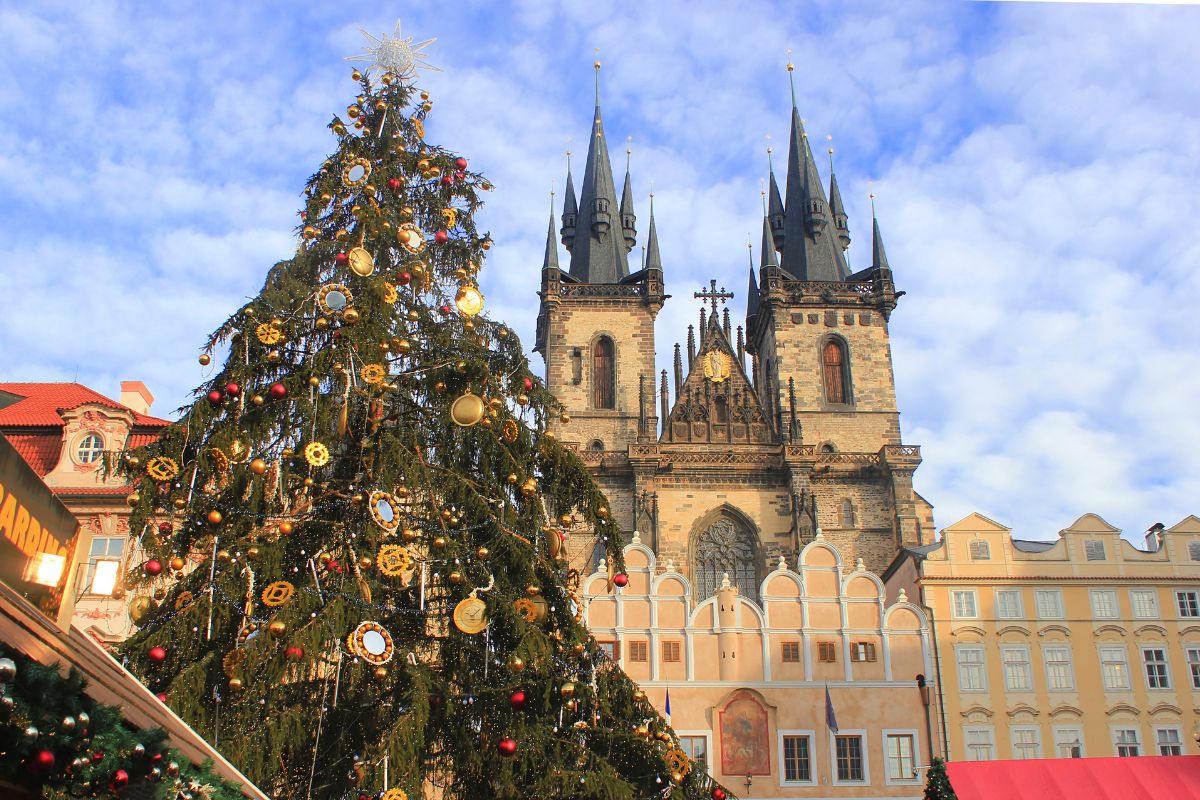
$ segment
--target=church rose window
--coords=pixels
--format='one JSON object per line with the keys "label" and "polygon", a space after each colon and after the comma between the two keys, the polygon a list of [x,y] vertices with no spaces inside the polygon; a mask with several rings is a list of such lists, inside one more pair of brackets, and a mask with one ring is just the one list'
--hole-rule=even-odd
{"label": "church rose window", "polygon": [[825,343],[822,349],[823,370],[827,402],[843,404],[848,402],[848,374],[846,353],[844,344],[840,340],[832,339]]}
{"label": "church rose window", "polygon": [[758,602],[757,546],[754,533],[742,525],[729,518],[723,518],[716,521],[697,538],[694,550],[694,573],[699,600],[703,600],[714,594],[721,585],[723,577],[727,573],[732,585],[737,587],[741,596]]}
{"label": "church rose window", "polygon": [[601,337],[594,346],[593,359],[594,393],[593,401],[596,408],[611,409],[615,407],[615,385],[614,352],[612,340],[606,337]]}

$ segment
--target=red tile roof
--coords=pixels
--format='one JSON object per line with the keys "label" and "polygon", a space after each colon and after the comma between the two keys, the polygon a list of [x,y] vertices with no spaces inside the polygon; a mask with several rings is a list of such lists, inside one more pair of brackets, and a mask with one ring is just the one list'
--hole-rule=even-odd
{"label": "red tile roof", "polygon": [[57,486],[51,487],[55,494],[64,497],[105,496],[124,496],[133,492],[135,487],[127,485],[119,486]]}
{"label": "red tile roof", "polygon": [[40,476],[44,476],[54,468],[58,461],[60,455],[61,441],[61,431],[50,433],[26,434],[8,434],[4,436],[28,464]]}
{"label": "red tile roof", "polygon": [[60,427],[63,423],[60,411],[74,408],[86,403],[98,404],[111,408],[129,411],[134,414],[136,426],[161,427],[171,424],[167,420],[139,414],[79,383],[0,383],[0,393],[6,393],[23,398],[0,409],[0,427]]}

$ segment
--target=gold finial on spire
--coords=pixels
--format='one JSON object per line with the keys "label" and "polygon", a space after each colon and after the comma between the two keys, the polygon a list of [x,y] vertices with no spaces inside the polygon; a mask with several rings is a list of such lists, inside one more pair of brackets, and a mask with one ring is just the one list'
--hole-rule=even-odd
{"label": "gold finial on spire", "polygon": [[596,105],[598,108],[600,101],[600,92],[599,75],[601,67],[601,61],[597,58],[601,48],[597,47],[593,49],[597,56],[596,60],[594,60],[595,82],[595,93]]}
{"label": "gold finial on spire", "polygon": [[826,137],[827,141],[829,144],[827,151],[829,158],[831,173],[834,171],[834,164],[833,159],[834,149],[832,145],[832,138],[833,138],[831,134],[827,134]]}
{"label": "gold finial on spire", "polygon": [[765,180],[760,178],[760,194],[762,201],[764,217],[768,214],[767,195]]}
{"label": "gold finial on spire", "polygon": [[626,167],[628,173],[630,169],[631,155],[632,149],[631,151],[632,135],[627,136],[627,145],[626,149],[627,161]]}
{"label": "gold finial on spire", "polygon": [[571,163],[571,157],[572,153],[571,149],[572,137],[567,137],[567,144],[566,153],[567,161],[568,173],[570,173]]}
{"label": "gold finial on spire", "polygon": [[790,47],[787,51],[788,57],[787,68],[791,92],[792,104],[794,111],[797,107],[794,77],[794,65],[791,60],[791,51]]}
{"label": "gold finial on spire", "polygon": [[872,216],[873,221],[876,215],[875,208],[875,195],[873,191],[869,193],[869,198],[871,206]]}
{"label": "gold finial on spire", "polygon": [[772,157],[773,149],[771,145],[771,135],[767,133],[764,137],[767,143],[766,151],[768,158],[769,171],[773,172],[773,164]]}

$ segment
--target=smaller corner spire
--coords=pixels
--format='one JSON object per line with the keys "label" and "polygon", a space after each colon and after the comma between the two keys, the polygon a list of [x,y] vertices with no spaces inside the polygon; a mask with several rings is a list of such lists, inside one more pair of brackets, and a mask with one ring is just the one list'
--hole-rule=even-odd
{"label": "smaller corner spire", "polygon": [[562,216],[562,226],[560,230],[562,243],[568,252],[572,251],[575,237],[578,213],[578,207],[571,169],[571,156],[570,143],[568,139],[568,147],[566,151],[567,167],[567,173],[564,202]]}
{"label": "smaller corner spire", "polygon": [[560,269],[559,264],[556,237],[555,236],[555,222],[553,205],[554,199],[554,195],[551,191],[551,209],[549,217],[549,222],[543,266],[543,271],[557,271]]}
{"label": "smaller corner spire", "polygon": [[663,270],[653,208],[653,193],[650,194],[650,218],[647,245],[645,269],[662,273]]}
{"label": "smaller corner spire", "polygon": [[873,243],[872,244],[872,265],[873,269],[881,273],[891,273],[877,218],[874,213],[874,194],[871,195],[872,209]]}
{"label": "smaller corner spire", "polygon": [[626,252],[630,252],[636,243],[636,217],[634,209],[633,193],[630,170],[632,136],[627,138],[626,154],[627,158],[627,165],[619,211]]}
{"label": "smaller corner spire", "polygon": [[767,206],[764,213],[772,233],[771,241],[774,250],[782,252],[785,241],[785,209],[773,169],[773,164],[771,159],[772,147],[767,148],[769,172],[769,188],[767,194]]}
{"label": "smaller corner spire", "polygon": [[[851,240],[848,225],[848,218],[837,182],[833,160],[834,149],[830,143],[828,150],[830,165],[830,184],[829,197],[830,211],[833,221],[836,234],[844,251],[849,247]],[[827,140],[831,140],[833,136],[827,136]]]}

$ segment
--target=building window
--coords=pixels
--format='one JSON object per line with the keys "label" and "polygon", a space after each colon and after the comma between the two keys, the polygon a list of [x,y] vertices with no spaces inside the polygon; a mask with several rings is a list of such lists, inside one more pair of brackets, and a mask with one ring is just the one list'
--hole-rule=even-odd
{"label": "building window", "polygon": [[598,641],[597,643],[600,648],[610,660],[615,661],[619,658],[619,643],[614,641]]}
{"label": "building window", "polygon": [[662,644],[662,660],[665,662],[679,662],[681,659],[681,646],[679,641],[664,641]]}
{"label": "building window", "polygon": [[1193,561],[1200,561],[1200,541],[1191,541],[1188,544],[1189,559]]}
{"label": "building window", "polygon": [[995,759],[995,748],[993,730],[989,727],[965,728],[965,736],[967,756],[968,761],[986,761]]}
{"label": "building window", "polygon": [[715,593],[721,585],[724,575],[728,574],[731,583],[738,588],[740,595],[755,602],[759,601],[757,535],[746,526],[728,517],[721,517],[698,536],[694,548],[694,575],[700,599],[705,599]]}
{"label": "building window", "polygon": [[830,403],[844,404],[850,402],[850,387],[848,359],[845,344],[839,339],[830,339],[823,345],[822,353],[826,400]]}
{"label": "building window", "polygon": [[836,777],[838,782],[865,782],[863,752],[863,739],[861,735],[851,734],[840,734],[835,736],[836,768]]}
{"label": "building window", "polygon": [[1161,727],[1155,729],[1158,755],[1163,756],[1179,756],[1183,755],[1182,738],[1180,729],[1175,727]]}
{"label": "building window", "polygon": [[1122,647],[1100,647],[1099,652],[1101,663],[1104,686],[1105,690],[1128,690],[1130,686],[1126,649]]}
{"label": "building window", "polygon": [[126,537],[96,537],[91,540],[86,583],[88,594],[110,596],[115,589],[121,569],[122,558],[126,541]]}
{"label": "building window", "polygon": [[1006,689],[1010,691],[1032,691],[1032,682],[1029,652],[1027,647],[1003,647],[1001,651]]}
{"label": "building window", "polygon": [[595,407],[601,409],[615,409],[615,381],[614,348],[613,341],[607,337],[602,337],[596,341],[593,351],[593,402]]}
{"label": "building window", "polygon": [[1063,615],[1063,607],[1061,589],[1049,589],[1047,590],[1036,590],[1035,595],[1038,619],[1061,619]]}
{"label": "building window", "polygon": [[76,446],[75,452],[76,460],[81,464],[90,464],[99,460],[103,454],[104,448],[104,442],[102,436],[97,433],[93,432],[87,434],[81,438]]}
{"label": "building window", "polygon": [[784,774],[783,778],[785,782],[812,782],[811,739],[806,735],[783,735],[782,740]]}
{"label": "building window", "polygon": [[1011,731],[1013,758],[1018,759],[1035,759],[1041,757],[1040,730],[1034,727],[1013,727]]}
{"label": "building window", "polygon": [[705,766],[707,768],[708,763],[707,758],[707,736],[679,736],[680,747],[688,756],[691,761]]}
{"label": "building window", "polygon": [[951,592],[953,602],[954,616],[958,618],[977,618],[977,612],[976,595],[974,591],[962,590],[957,590]]}
{"label": "building window", "polygon": [[800,663],[800,642],[790,641],[792,642],[783,642],[781,646],[782,656],[783,663]]}
{"label": "building window", "polygon": [[1130,591],[1131,604],[1134,617],[1154,619],[1159,617],[1156,591],[1151,589],[1136,589]]}
{"label": "building window", "polygon": [[837,661],[836,654],[836,643],[832,642],[818,642],[818,661],[823,662],[832,663]]}
{"label": "building window", "polygon": [[1191,647],[1186,650],[1187,656],[1187,660],[1189,667],[1192,685],[1193,689],[1200,690],[1200,648]]}
{"label": "building window", "polygon": [[728,421],[728,405],[725,397],[720,395],[715,398],[714,405],[714,422],[720,424],[726,424]]}
{"label": "building window", "polygon": [[876,647],[874,643],[870,642],[852,642],[850,652],[852,662],[876,662]]}
{"label": "building window", "polygon": [[984,655],[984,649],[980,647],[958,647],[956,651],[960,688],[965,691],[983,691],[987,689]]}
{"label": "building window", "polygon": [[1176,592],[1177,603],[1180,617],[1200,617],[1200,593],[1194,590],[1182,590]]}
{"label": "building window", "polygon": [[977,539],[971,541],[969,545],[969,554],[971,560],[990,560],[990,549],[987,541]]}
{"label": "building window", "polygon": [[841,517],[841,527],[846,528],[851,528],[856,527],[857,523],[855,509],[853,502],[849,499],[845,499],[842,504]]}
{"label": "building window", "polygon": [[1043,648],[1048,691],[1070,691],[1074,689],[1070,647],[1062,646],[1047,646]]}
{"label": "building window", "polygon": [[1023,607],[1021,591],[1017,589],[1010,590],[997,590],[995,594],[997,617],[1003,619],[1018,619],[1023,617]]}
{"label": "building window", "polygon": [[1164,648],[1149,647],[1142,650],[1148,689],[1170,689],[1170,682],[1165,652]]}
{"label": "building window", "polygon": [[1083,758],[1082,729],[1071,727],[1056,727],[1054,730],[1055,750],[1057,758]]}
{"label": "building window", "polygon": [[914,743],[915,737],[911,734],[887,734],[886,742],[887,776],[889,780],[910,781],[917,778],[914,757],[915,750]]}
{"label": "building window", "polygon": [[644,641],[634,641],[628,643],[628,660],[631,662],[648,662],[648,643]]}
{"label": "building window", "polygon": [[1086,561],[1101,561],[1106,559],[1104,542],[1100,540],[1088,540],[1084,542]]}
{"label": "building window", "polygon": [[1116,755],[1119,757],[1134,757],[1140,755],[1140,745],[1138,735],[1138,730],[1135,728],[1116,728],[1113,732]]}
{"label": "building window", "polygon": [[1119,616],[1119,609],[1115,590],[1107,589],[1090,589],[1091,610],[1094,618],[1099,619],[1115,618]]}
{"label": "building window", "polygon": [[600,440],[593,440],[590,445],[590,450],[594,452],[603,452],[605,448],[603,442]]}

